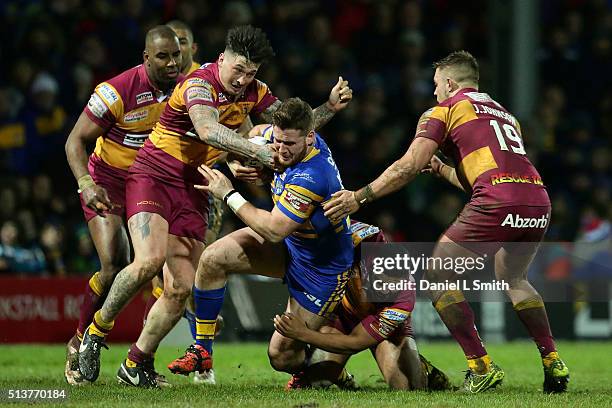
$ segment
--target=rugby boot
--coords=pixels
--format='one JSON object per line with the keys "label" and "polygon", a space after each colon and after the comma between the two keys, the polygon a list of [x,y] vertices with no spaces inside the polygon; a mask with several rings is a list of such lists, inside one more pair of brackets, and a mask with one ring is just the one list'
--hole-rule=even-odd
{"label": "rugby boot", "polygon": [[568,367],[565,364],[559,357],[558,352],[550,352],[543,360],[544,377],[543,390],[544,393],[561,393],[566,391],[570,376]]}
{"label": "rugby boot", "polygon": [[287,383],[285,387],[286,391],[312,388],[312,386],[308,380],[307,381],[306,375],[304,371],[300,371],[299,373],[293,374]]}
{"label": "rugby boot", "polygon": [[490,363],[490,370],[484,374],[477,374],[469,369],[466,373],[464,384],[464,391],[471,393],[478,393],[483,392],[489,389],[492,389],[501,384],[505,375],[504,371],[500,367],[493,363]]}
{"label": "rugby boot", "polygon": [[66,380],[69,385],[77,386],[86,384],[89,381],[84,380],[78,368],[78,353],[80,342],[76,334],[69,340],[66,346],[66,358],[64,375]]}
{"label": "rugby boot", "polygon": [[427,377],[428,390],[435,391],[451,390],[454,388],[451,384],[449,379],[445,373],[437,368],[429,361],[423,356],[419,354],[419,358],[420,358],[423,369]]}
{"label": "rugby boot", "polygon": [[343,390],[351,391],[355,391],[359,389],[359,388],[355,381],[354,376],[347,371],[344,367],[337,379],[334,383],[339,388]]}
{"label": "rugby boot", "polygon": [[122,363],[117,373],[117,379],[123,384],[141,388],[160,388],[156,379],[156,373],[148,364],[137,364],[126,358]]}
{"label": "rugby boot", "polygon": [[202,372],[212,368],[212,358],[202,346],[195,344],[191,344],[186,350],[184,356],[180,357],[173,361],[168,365],[168,369],[175,374],[188,375],[192,372]]}
{"label": "rugby boot", "polygon": [[194,374],[193,381],[195,384],[210,385],[216,385],[216,382],[214,369],[210,369],[204,370],[201,372],[196,371]]}
{"label": "rugby boot", "polygon": [[155,370],[154,363],[154,359],[152,359],[142,364],[145,366],[152,372],[157,383],[159,387],[170,387],[172,386],[168,381],[165,376],[159,373]]}
{"label": "rugby boot", "polygon": [[93,382],[99,377],[100,363],[100,352],[102,347],[108,349],[108,346],[104,342],[104,338],[90,333],[87,329],[84,334],[83,339],[79,347],[78,360],[78,368],[84,380],[91,382]]}

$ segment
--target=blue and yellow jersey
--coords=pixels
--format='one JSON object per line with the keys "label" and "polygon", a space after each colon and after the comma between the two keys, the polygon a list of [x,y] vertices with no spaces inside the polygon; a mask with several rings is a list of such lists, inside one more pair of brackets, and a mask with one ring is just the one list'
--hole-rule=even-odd
{"label": "blue and yellow jersey", "polygon": [[[276,173],[271,186],[273,200],[277,208],[292,220],[302,224],[300,228],[285,239],[290,258],[290,267],[311,269],[326,275],[334,275],[349,269],[353,261],[353,247],[348,217],[333,225],[324,215],[322,203],[331,198],[331,194],[343,189],[339,172],[328,147],[321,137],[317,134],[313,148],[309,154],[299,163],[286,169],[283,173]],[[269,133],[263,136],[270,138]]]}

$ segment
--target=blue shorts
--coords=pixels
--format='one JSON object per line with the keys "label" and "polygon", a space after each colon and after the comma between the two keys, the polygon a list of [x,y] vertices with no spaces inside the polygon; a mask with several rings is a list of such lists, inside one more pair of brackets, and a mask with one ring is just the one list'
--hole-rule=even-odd
{"label": "blue shorts", "polygon": [[289,259],[285,276],[283,281],[287,284],[290,296],[297,300],[298,304],[307,310],[315,314],[325,317],[329,317],[336,307],[341,301],[344,295],[345,288],[350,276],[351,269],[335,274],[323,274],[312,269],[297,265]]}

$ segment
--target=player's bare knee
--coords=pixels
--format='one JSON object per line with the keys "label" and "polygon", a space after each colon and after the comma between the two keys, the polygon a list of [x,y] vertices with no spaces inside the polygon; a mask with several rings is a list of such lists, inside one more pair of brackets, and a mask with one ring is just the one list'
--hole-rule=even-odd
{"label": "player's bare knee", "polygon": [[185,304],[187,300],[191,294],[193,283],[186,280],[176,279],[176,277],[173,281],[172,285],[164,288],[164,294],[167,298],[180,304]]}
{"label": "player's bare knee", "polygon": [[205,250],[200,258],[198,266],[198,275],[204,280],[210,280],[227,279],[227,265],[225,261],[226,258],[225,251],[217,246],[213,245]]}
{"label": "player's bare knee", "polygon": [[293,364],[294,354],[292,351],[285,351],[275,348],[270,347],[268,350],[268,355],[270,364],[274,370],[278,371],[289,372],[294,368],[295,364]]}
{"label": "player's bare knee", "polygon": [[136,268],[138,275],[144,280],[151,280],[162,268],[165,261],[165,257],[161,256],[153,256],[147,258],[133,261]]}

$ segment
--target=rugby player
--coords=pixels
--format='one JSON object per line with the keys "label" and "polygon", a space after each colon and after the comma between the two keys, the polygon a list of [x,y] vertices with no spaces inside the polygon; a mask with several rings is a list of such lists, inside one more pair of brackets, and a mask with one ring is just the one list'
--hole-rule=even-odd
{"label": "rugby player", "polygon": [[391,389],[408,390],[426,389],[431,390],[443,390],[452,388],[446,375],[419,354],[411,326],[410,319],[415,303],[415,290],[407,290],[391,295],[396,299],[387,303],[372,303],[367,300],[365,291],[362,286],[361,256],[360,251],[362,242],[387,242],[384,233],[377,227],[353,221],[351,225],[352,239],[355,250],[352,274],[342,301],[335,313],[335,317],[331,325],[324,326],[318,331],[309,328],[299,316],[289,313],[274,317],[274,328],[284,336],[300,341],[318,349],[311,352],[312,357],[307,367],[292,376],[287,385],[287,389],[308,388],[325,380],[329,383],[334,383],[341,388],[354,388],[353,377],[343,369],[350,356],[369,348],[377,363],[385,381]]}
{"label": "rugby player", "polygon": [[[163,113],[129,170],[127,182],[126,212],[135,255],[134,261],[118,273],[101,309],[97,311],[92,322],[86,331],[79,353],[79,370],[86,380],[95,381],[99,375],[100,352],[118,314],[129,301],[157,272],[166,261],[168,267],[164,274],[164,291],[150,311],[145,325],[137,342],[133,344],[117,375],[123,383],[141,387],[158,387],[149,364],[159,343],[183,314],[186,299],[191,292],[197,264],[204,247],[204,238],[207,225],[208,197],[206,191],[194,189],[194,185],[203,183],[197,169],[202,163],[211,166],[222,156],[223,151],[254,159],[271,168],[277,165],[277,156],[270,146],[259,146],[249,142],[235,132],[250,114],[267,123],[280,104],[264,83],[254,78],[261,64],[274,54],[264,32],[251,26],[239,26],[228,31],[226,48],[215,63],[204,65],[192,73],[176,87]],[[350,101],[353,92],[341,78],[334,87],[327,102],[314,111],[316,127],[322,126]]]}
{"label": "rugby player", "polygon": [[[84,300],[80,308],[80,317],[76,333],[67,344],[65,374],[68,384],[75,385],[83,381],[78,371],[77,353],[85,330],[104,301],[115,275],[130,262],[130,249],[124,222],[125,214],[125,183],[128,169],[163,110],[180,74],[181,55],[177,36],[168,27],[158,26],[147,32],[142,64],[134,67],[98,85],[69,135],[65,146],[68,162],[77,181],[84,215],[101,263],[101,269],[93,275],[86,286]],[[94,151],[88,158],[85,145],[97,139]]]}
{"label": "rugby player", "polygon": [[[542,298],[527,280],[527,271],[550,220],[551,204],[540,176],[527,157],[519,124],[515,117],[487,94],[478,90],[479,71],[476,59],[466,51],[456,51],[434,64],[435,95],[439,104],[422,115],[418,123],[414,140],[403,157],[391,165],[374,181],[358,191],[341,191],[324,206],[326,215],[334,221],[358,210],[360,206],[398,190],[409,182],[428,165],[454,185],[471,194],[471,198],[455,221],[440,238],[433,257],[470,257],[489,252],[494,254],[496,279],[505,281],[509,286],[507,293],[518,316],[536,343],[541,356],[544,373],[543,392],[548,393],[565,392],[569,378],[569,371],[557,352]],[[429,291],[434,307],[447,327],[464,351],[469,367],[464,385],[467,391],[475,393],[497,386],[504,378],[504,371],[492,362],[475,328],[473,312],[461,291],[440,289]],[[426,279],[431,282],[443,282],[457,277],[453,272],[431,269],[426,272]],[[433,158],[438,148],[455,162],[456,167],[442,166]],[[516,219],[541,220],[534,223],[516,223]],[[524,243],[517,248],[512,242]]]}
{"label": "rugby player", "polygon": [[[212,367],[212,349],[217,315],[222,307],[228,274],[256,274],[283,279],[288,286],[289,296],[286,312],[300,316],[313,330],[322,327],[341,300],[353,260],[353,247],[347,218],[332,223],[323,216],[321,203],[342,188],[340,176],[327,145],[314,130],[313,112],[309,105],[298,98],[293,98],[283,102],[273,116],[273,133],[270,138],[279,155],[279,162],[286,169],[275,173],[271,188],[275,206],[271,212],[255,208],[234,190],[230,181],[221,172],[202,166],[200,170],[209,184],[197,187],[224,199],[228,205],[248,227],[236,231],[217,241],[205,250],[199,263],[194,290],[197,330],[196,343],[189,347],[184,356],[173,361],[168,367],[172,372],[187,375],[191,372],[201,371]],[[306,349],[304,344],[275,332],[270,340],[268,354],[272,368],[293,374],[302,370],[306,361]]]}

